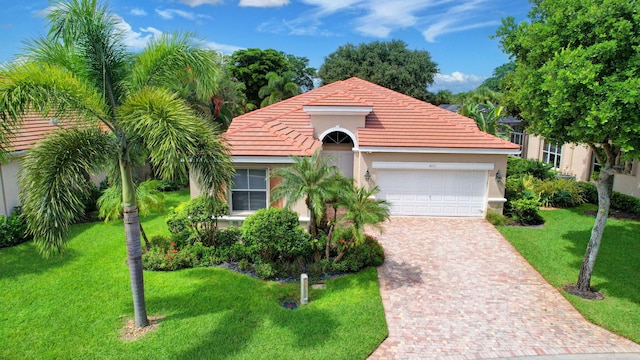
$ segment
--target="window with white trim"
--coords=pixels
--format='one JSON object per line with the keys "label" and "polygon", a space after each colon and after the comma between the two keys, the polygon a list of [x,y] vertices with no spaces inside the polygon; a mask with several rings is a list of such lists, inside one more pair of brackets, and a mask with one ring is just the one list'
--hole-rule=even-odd
{"label": "window with white trim", "polygon": [[513,156],[521,157],[524,143],[524,136],[525,134],[523,129],[521,129],[520,125],[513,125],[512,128],[513,129],[510,136],[510,140],[511,142],[520,146],[521,153]]}
{"label": "window with white trim", "polygon": [[561,155],[562,149],[562,145],[557,142],[553,142],[545,141],[543,151],[543,157],[542,161],[545,163],[550,164],[556,169],[560,168]]}
{"label": "window with white trim", "polygon": [[237,169],[233,179],[234,183],[232,187],[231,198],[231,207],[233,212],[246,211],[254,211],[267,207],[267,169]]}

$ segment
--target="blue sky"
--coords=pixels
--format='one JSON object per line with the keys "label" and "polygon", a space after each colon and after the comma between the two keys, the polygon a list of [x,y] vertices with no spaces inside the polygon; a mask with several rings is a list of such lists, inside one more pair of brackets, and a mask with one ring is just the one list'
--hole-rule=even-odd
{"label": "blue sky", "polygon": [[[503,17],[512,16],[519,20],[524,19],[530,8],[528,0],[142,0],[138,1],[112,0],[108,6],[123,20],[121,25],[127,34],[127,43],[133,51],[139,50],[152,37],[164,32],[191,31],[199,35],[208,47],[227,53],[244,48],[271,48],[295,55],[309,58],[311,67],[319,68],[325,57],[346,43],[358,44],[379,40],[399,39],[405,41],[410,49],[427,50],[441,71],[430,90],[448,89],[457,92],[473,89],[493,72],[494,68],[508,61],[508,57],[499,50],[498,41],[488,38],[495,32]],[[51,3],[45,0],[19,1],[2,0],[2,11],[0,15],[0,63],[8,61],[21,52],[25,41],[46,34],[46,24],[44,15]]]}

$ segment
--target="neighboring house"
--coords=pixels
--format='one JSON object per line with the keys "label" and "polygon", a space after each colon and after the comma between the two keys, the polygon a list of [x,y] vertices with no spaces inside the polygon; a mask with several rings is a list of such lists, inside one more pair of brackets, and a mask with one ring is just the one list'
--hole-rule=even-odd
{"label": "neighboring house", "polygon": [[[270,170],[291,164],[290,156],[309,156],[317,149],[322,148],[322,153],[336,156],[335,164],[345,176],[353,178],[356,185],[381,188],[378,197],[390,201],[392,215],[463,216],[482,217],[489,208],[501,213],[504,201],[504,185],[502,179],[505,175],[507,156],[520,152],[517,145],[480,131],[473,120],[363,80],[352,78],[324,86],[281,102],[235,118],[224,135],[230,146],[237,173],[228,195],[230,214],[226,219],[232,221],[241,221],[249,214],[261,208],[270,206],[270,191],[278,180],[269,178]],[[294,208],[303,220],[308,214],[302,200]],[[192,198],[201,193],[192,183]],[[281,206],[280,200],[275,206]]]}
{"label": "neighboring house", "polygon": [[16,132],[16,136],[12,141],[12,151],[9,155],[9,162],[0,165],[0,215],[10,215],[14,207],[19,205],[18,194],[19,190],[18,181],[18,173],[20,166],[20,160],[23,155],[40,140],[44,139],[49,132],[57,128],[57,119],[46,119],[35,113],[30,113],[24,117],[23,126]]}
{"label": "neighboring house", "polygon": [[[61,122],[56,118],[45,118],[41,115],[34,112],[24,115],[22,125],[11,142],[11,151],[8,162],[0,165],[0,215],[10,215],[14,207],[19,205],[18,192],[19,194],[18,174],[20,167],[20,162],[25,153],[48,135],[52,131],[58,129],[62,126],[66,127],[74,124],[73,119],[69,121]],[[92,176],[92,181],[97,185],[105,178],[104,174]]]}
{"label": "neighboring house", "polygon": [[[500,120],[510,125],[513,130],[511,137],[512,142],[521,146],[521,157],[525,158],[538,160],[551,165],[562,175],[573,177],[577,180],[582,181],[589,181],[595,173],[599,170],[599,166],[591,149],[587,145],[569,144],[559,144],[556,142],[545,140],[538,136],[527,134],[522,127],[521,120],[511,117]],[[640,180],[638,177],[638,163],[634,161],[628,170],[623,173],[615,174],[614,179],[614,191],[633,196],[640,197]]]}

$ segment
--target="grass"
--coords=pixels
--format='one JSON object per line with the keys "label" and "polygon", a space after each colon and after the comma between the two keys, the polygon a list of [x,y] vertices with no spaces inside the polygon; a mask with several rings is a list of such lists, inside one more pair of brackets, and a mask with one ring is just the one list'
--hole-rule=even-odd
{"label": "grass", "polygon": [[640,285],[638,278],[640,271],[640,223],[636,221],[609,219],[604,234],[592,277],[591,286],[606,295],[605,299],[600,301],[586,300],[562,291],[562,286],[576,282],[595,218],[584,214],[585,210],[596,210],[594,205],[585,205],[575,208],[540,212],[546,222],[543,228],[505,227],[497,228],[529,262],[536,269],[555,287],[589,320],[640,344]]}
{"label": "grass", "polygon": [[[149,314],[164,316],[156,330],[134,341],[119,340],[124,324],[133,314],[122,222],[74,225],[72,229],[69,248],[64,256],[47,260],[40,258],[31,242],[0,251],[0,359],[198,359],[202,358],[233,359],[275,358],[282,359],[365,359],[388,334],[379,291],[376,270],[372,268],[359,273],[328,281],[326,290],[310,290],[310,304],[295,310],[284,309],[280,304],[281,298],[299,296],[299,284],[282,284],[262,281],[226,270],[215,268],[202,268],[168,272],[145,272],[146,303]],[[163,214],[155,214],[142,220],[148,236],[167,232]],[[167,206],[173,206],[188,198],[188,192],[168,194]]]}

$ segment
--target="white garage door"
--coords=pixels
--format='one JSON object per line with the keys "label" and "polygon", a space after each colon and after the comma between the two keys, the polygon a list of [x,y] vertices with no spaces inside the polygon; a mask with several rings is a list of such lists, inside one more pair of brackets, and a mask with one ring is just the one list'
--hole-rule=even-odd
{"label": "white garage door", "polygon": [[377,197],[391,202],[391,215],[398,215],[459,216],[467,216],[472,217],[484,215],[486,205],[487,183],[487,171],[463,170],[399,170],[379,169],[376,175],[376,182],[381,191]]}

